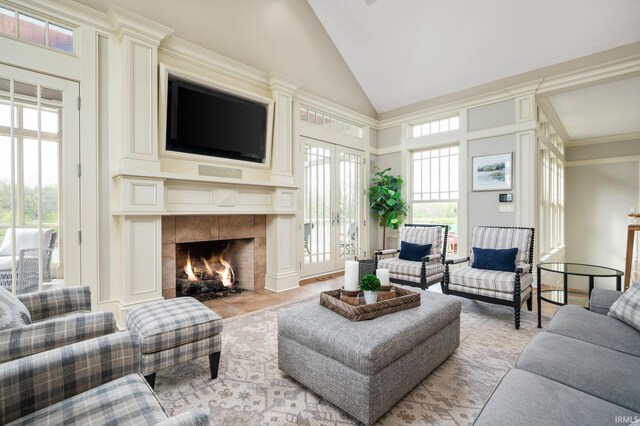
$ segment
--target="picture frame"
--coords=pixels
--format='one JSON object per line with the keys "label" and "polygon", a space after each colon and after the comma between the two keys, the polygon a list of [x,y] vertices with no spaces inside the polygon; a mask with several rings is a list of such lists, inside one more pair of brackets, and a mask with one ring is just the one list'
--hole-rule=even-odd
{"label": "picture frame", "polygon": [[472,157],[472,191],[487,191],[508,190],[512,189],[512,152],[503,153],[491,155]]}

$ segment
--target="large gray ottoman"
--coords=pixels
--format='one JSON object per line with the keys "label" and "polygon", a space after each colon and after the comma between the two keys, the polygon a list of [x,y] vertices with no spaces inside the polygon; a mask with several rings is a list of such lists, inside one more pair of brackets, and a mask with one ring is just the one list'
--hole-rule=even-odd
{"label": "large gray ottoman", "polygon": [[422,291],[421,306],[365,321],[353,322],[320,305],[319,300],[298,305],[279,314],[278,323],[278,346],[279,368],[311,390],[366,424],[372,424],[398,402],[401,398],[422,381],[459,346],[461,301],[433,292]]}

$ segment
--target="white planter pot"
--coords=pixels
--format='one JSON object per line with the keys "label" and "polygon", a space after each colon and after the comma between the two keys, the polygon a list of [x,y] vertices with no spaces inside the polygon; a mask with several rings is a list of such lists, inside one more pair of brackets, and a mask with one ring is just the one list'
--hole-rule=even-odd
{"label": "white planter pot", "polygon": [[376,303],[378,298],[378,292],[372,291],[364,291],[364,299],[366,304],[369,304]]}

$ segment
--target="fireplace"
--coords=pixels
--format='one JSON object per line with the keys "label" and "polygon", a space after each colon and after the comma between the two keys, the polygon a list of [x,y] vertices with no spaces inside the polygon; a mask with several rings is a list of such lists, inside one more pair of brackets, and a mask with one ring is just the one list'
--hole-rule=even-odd
{"label": "fireplace", "polygon": [[168,298],[186,296],[192,296],[202,300],[207,300],[234,295],[242,292],[264,288],[266,267],[266,217],[262,215],[249,215],[217,216],[205,215],[203,216],[167,216],[162,219],[163,254],[162,263],[163,297]]}
{"label": "fireplace", "polygon": [[[191,296],[203,301],[237,294],[246,290],[239,285],[243,281],[253,282],[254,277],[253,270],[254,246],[254,239],[233,239],[198,242],[176,243],[176,297]],[[240,268],[248,261],[250,262],[249,267]]]}

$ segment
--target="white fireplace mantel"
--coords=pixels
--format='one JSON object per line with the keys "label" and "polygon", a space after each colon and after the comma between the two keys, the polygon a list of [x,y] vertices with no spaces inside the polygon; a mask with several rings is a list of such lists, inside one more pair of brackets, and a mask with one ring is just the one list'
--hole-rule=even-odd
{"label": "white fireplace mantel", "polygon": [[242,180],[238,179],[184,174],[145,170],[118,169],[112,174],[117,186],[118,202],[114,215],[146,215],[153,214],[162,215],[193,214],[295,214],[297,210],[296,202],[298,185],[278,182]]}

